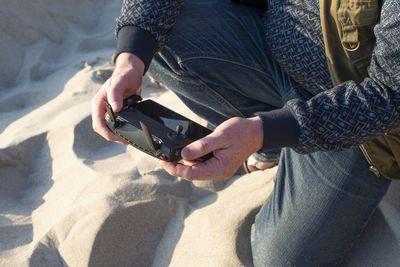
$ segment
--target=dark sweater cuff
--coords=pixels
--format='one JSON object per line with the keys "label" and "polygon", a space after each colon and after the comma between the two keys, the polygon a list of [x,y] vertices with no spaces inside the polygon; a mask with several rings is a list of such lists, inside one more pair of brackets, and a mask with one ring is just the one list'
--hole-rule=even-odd
{"label": "dark sweater cuff", "polygon": [[114,60],[116,59],[119,54],[123,52],[127,52],[131,53],[135,55],[142,60],[145,66],[144,74],[147,71],[152,59],[154,55],[158,49],[158,43],[151,33],[140,28],[135,26],[124,26],[118,31],[117,38],[117,47],[116,54]]}
{"label": "dark sweater cuff", "polygon": [[263,124],[264,141],[263,146],[259,152],[265,152],[274,149],[278,148],[287,147],[295,148],[297,145],[300,133],[300,128],[298,123],[290,108],[286,106],[283,108],[267,112],[259,112],[254,115],[259,115],[262,120]]}

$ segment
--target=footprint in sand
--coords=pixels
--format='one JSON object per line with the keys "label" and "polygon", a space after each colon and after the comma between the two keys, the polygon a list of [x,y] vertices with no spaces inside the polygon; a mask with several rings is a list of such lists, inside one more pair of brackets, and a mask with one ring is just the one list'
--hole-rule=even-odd
{"label": "footprint in sand", "polygon": [[39,81],[44,79],[53,73],[57,70],[57,67],[52,66],[44,63],[36,63],[36,64],[32,66],[29,73],[30,79],[32,81]]}
{"label": "footprint in sand", "polygon": [[113,142],[109,142],[95,132],[92,128],[92,121],[91,116],[88,116],[75,126],[74,133],[74,139],[73,150],[76,155],[80,158],[84,159],[84,164],[90,165],[97,160],[101,160],[126,152],[126,146],[120,145]]}
{"label": "footprint in sand", "polygon": [[51,179],[52,175],[52,160],[49,147],[47,141],[47,134],[43,133],[32,137],[16,145],[5,148],[0,150],[0,210],[7,211],[11,206],[14,210],[17,206],[20,213],[28,215],[43,202],[42,197],[53,184]]}

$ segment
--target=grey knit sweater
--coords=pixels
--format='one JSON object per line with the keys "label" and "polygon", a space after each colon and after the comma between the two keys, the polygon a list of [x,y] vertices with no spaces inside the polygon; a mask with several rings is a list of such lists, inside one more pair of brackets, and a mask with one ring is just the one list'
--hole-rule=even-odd
{"label": "grey knit sweater", "polygon": [[[350,81],[332,87],[323,47],[323,42],[319,16],[319,0],[269,0],[264,19],[266,41],[273,55],[283,69],[306,90],[315,96],[307,101],[291,100],[280,110],[260,113],[264,123],[264,150],[285,146],[293,147],[298,153],[307,153],[315,151],[337,151],[357,145],[400,125],[400,2],[396,0],[384,0],[379,21],[375,28],[376,46],[373,53],[368,77],[360,84]],[[142,59],[147,67],[154,53],[168,41],[169,34],[179,14],[183,0],[124,0],[121,15],[117,20],[118,45],[117,53],[125,51],[134,53]],[[292,133],[282,138],[281,131]],[[272,123],[275,127],[269,127]]]}

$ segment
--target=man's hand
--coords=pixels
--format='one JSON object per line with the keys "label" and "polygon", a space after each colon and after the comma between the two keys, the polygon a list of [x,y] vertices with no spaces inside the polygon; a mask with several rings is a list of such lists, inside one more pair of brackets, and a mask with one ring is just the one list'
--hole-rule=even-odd
{"label": "man's hand", "polygon": [[[213,179],[224,180],[230,178],[247,158],[262,147],[263,141],[263,131],[261,118],[257,117],[249,118],[248,119],[235,117],[224,122],[215,129],[213,133],[186,146],[181,153],[183,160],[189,165],[168,162],[164,161],[160,161],[160,165],[171,175],[178,176],[190,180],[209,180]],[[214,157],[204,162],[199,163],[194,161],[198,158],[209,153],[214,151]]]}
{"label": "man's hand", "polygon": [[93,98],[91,102],[92,116],[92,126],[95,131],[109,141],[114,141],[125,144],[125,143],[111,132],[106,126],[104,117],[106,112],[104,101],[108,101],[115,112],[119,112],[123,105],[123,100],[128,97],[135,94],[140,96],[141,92],[142,78],[144,70],[144,64],[139,58],[132,54],[128,53],[121,53],[117,58],[115,70],[112,75],[103,85]]}

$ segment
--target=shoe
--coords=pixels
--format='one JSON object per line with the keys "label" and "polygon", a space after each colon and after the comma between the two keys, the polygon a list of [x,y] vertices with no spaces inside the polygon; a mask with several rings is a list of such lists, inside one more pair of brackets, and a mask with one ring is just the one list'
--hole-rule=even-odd
{"label": "shoe", "polygon": [[[257,161],[252,154],[243,164],[242,168],[246,174],[257,171],[262,170],[268,169],[273,167],[277,165],[279,163],[277,162],[261,162]],[[254,165],[257,165],[257,162],[259,166],[261,164],[267,165],[263,168],[258,168]]]}
{"label": "shoe", "polygon": [[261,169],[256,168],[255,166],[249,165],[248,166],[248,162],[247,160],[243,163],[242,167],[245,173],[248,174],[252,172],[260,170]]}

